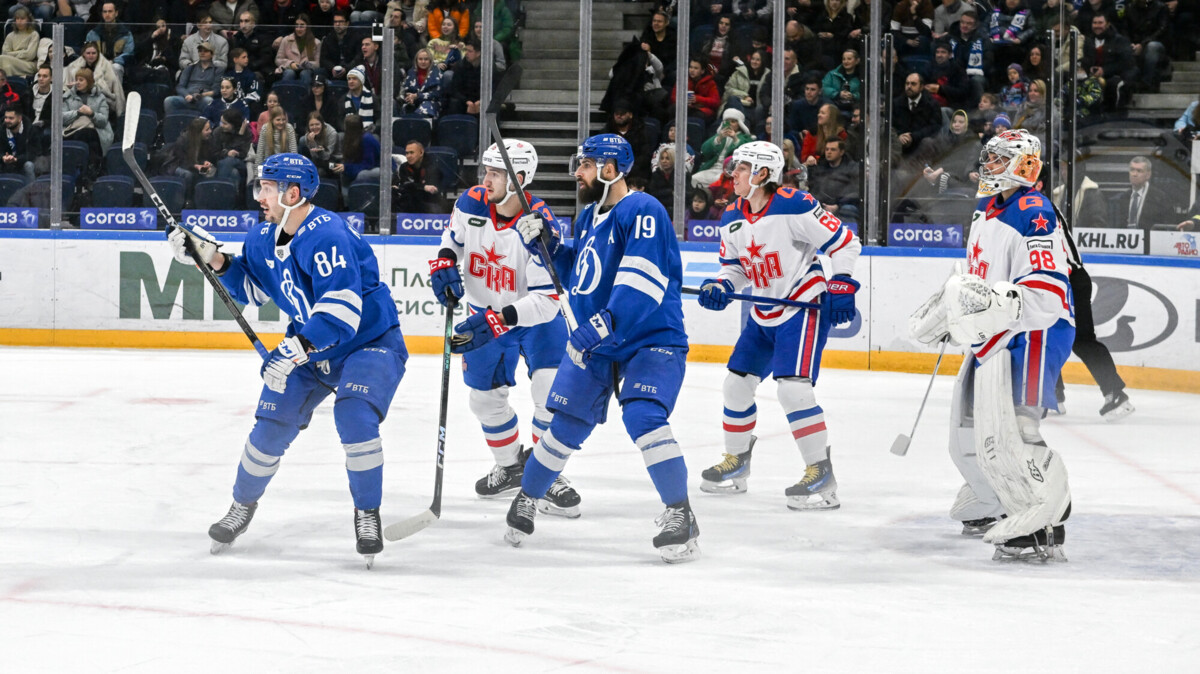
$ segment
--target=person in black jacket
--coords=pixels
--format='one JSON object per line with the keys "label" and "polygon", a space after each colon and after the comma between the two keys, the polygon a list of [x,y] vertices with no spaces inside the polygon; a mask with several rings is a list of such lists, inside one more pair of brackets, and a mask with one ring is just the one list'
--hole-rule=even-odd
{"label": "person in black jacket", "polygon": [[952,58],[953,49],[947,41],[939,41],[935,47],[934,60],[929,66],[928,81],[925,86],[925,91],[930,94],[940,107],[961,108],[966,106],[970,86],[964,71],[957,61]]}
{"label": "person in black jacket", "polygon": [[1129,40],[1118,32],[1109,22],[1106,16],[1101,13],[1093,17],[1090,32],[1085,39],[1081,64],[1088,75],[1101,78],[1105,81],[1104,96],[1105,106],[1112,110],[1123,109],[1129,104],[1131,93],[1129,89],[1136,79],[1137,70]]}
{"label": "person in black jacket", "polygon": [[924,90],[925,79],[918,73],[909,73],[904,80],[904,95],[893,100],[892,117],[892,127],[898,135],[898,141],[901,146],[903,155],[908,155],[914,152],[923,140],[936,134],[942,128],[942,114],[940,108]]}
{"label": "person in black jacket", "polygon": [[1125,19],[1133,56],[1138,63],[1141,75],[1140,83],[1143,90],[1155,92],[1163,72],[1170,63],[1164,43],[1169,21],[1168,11],[1162,0],[1134,0],[1127,9]]}
{"label": "person in black jacket", "polygon": [[32,181],[34,177],[34,166],[28,145],[30,134],[29,125],[25,123],[23,112],[20,107],[6,105],[3,109],[3,118],[4,132],[0,139],[0,172],[22,174],[26,177],[27,181]]}
{"label": "person in black jacket", "polygon": [[448,95],[447,112],[451,114],[469,114],[478,116],[481,112],[479,108],[481,92],[480,46],[472,40],[467,42],[464,49],[464,57],[453,69],[454,76],[450,84]]}
{"label": "person in black jacket", "polygon": [[331,80],[344,80],[351,64],[359,57],[361,46],[361,38],[349,29],[349,20],[348,15],[345,11],[339,10],[333,14],[333,29],[321,40],[320,61],[320,71],[327,75]]}
{"label": "person in black jacket", "polygon": [[230,41],[230,48],[239,47],[245,50],[249,59],[249,69],[264,78],[273,71],[275,66],[274,61],[276,50],[271,46],[274,36],[258,26],[254,12],[246,11],[239,16],[239,29]]}
{"label": "person in black jacket", "polygon": [[652,15],[650,23],[644,30],[640,38],[642,44],[648,45],[649,51],[655,55],[663,65],[664,71],[664,87],[669,88],[674,81],[674,77],[676,58],[676,36],[675,29],[670,26],[670,17],[666,12],[659,10]]}

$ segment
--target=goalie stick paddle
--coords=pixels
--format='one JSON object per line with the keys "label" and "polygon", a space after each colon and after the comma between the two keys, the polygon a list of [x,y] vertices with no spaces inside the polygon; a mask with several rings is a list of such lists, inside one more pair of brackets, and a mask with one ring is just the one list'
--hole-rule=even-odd
{"label": "goalie stick paddle", "polygon": [[[138,164],[133,149],[139,120],[141,100],[139,92],[130,92],[127,97],[125,112],[125,122],[122,140],[122,154],[125,161],[147,195],[153,203],[165,225],[164,230],[168,235],[173,227],[187,230],[176,221]],[[268,359],[269,353],[243,315],[241,311],[209,265],[202,262],[197,252],[188,247],[195,263],[264,361]]]}
{"label": "goalie stick paddle", "polygon": [[444,456],[448,406],[448,394],[451,364],[451,345],[453,334],[453,316],[457,301],[453,294],[448,292],[447,296],[449,300],[446,310],[446,319],[444,329],[444,337],[437,451],[433,501],[428,509],[407,519],[388,525],[384,530],[384,537],[390,541],[396,541],[410,536],[428,527],[440,518],[442,488],[444,468]]}
{"label": "goalie stick paddle", "polygon": [[894,441],[890,449],[891,453],[900,456],[905,456],[907,452],[925,406],[934,381],[940,368],[940,364],[942,360],[949,338],[945,336],[941,341],[941,345],[938,357],[923,398],[911,431],[909,435],[900,434]]}
{"label": "goalie stick paddle", "polygon": [[[763,304],[768,304],[821,310],[822,306],[818,303],[802,302],[784,298],[776,298],[762,297],[738,293],[726,293],[726,296],[731,299]],[[694,295],[701,295],[702,289],[684,287],[681,289],[683,294]]]}

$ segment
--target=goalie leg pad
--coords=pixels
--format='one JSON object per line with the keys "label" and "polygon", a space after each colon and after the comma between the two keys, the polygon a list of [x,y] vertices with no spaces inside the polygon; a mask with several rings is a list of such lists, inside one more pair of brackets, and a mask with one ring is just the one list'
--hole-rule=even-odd
{"label": "goalie leg pad", "polygon": [[984,535],[985,542],[994,543],[1001,542],[1061,523],[1070,504],[1070,494],[1065,466],[1058,453],[1043,445],[1027,444],[1022,438],[1012,401],[1011,380],[1011,361],[1007,358],[990,358],[975,370],[975,443],[979,450],[977,458],[982,472],[995,492],[1008,515]]}
{"label": "goalie leg pad", "polygon": [[949,453],[965,482],[949,513],[952,518],[960,521],[975,520],[988,517],[998,518],[1004,513],[1004,509],[988,481],[983,474],[976,456],[972,413],[974,361],[973,357],[966,357],[959,371],[952,396],[949,447]]}

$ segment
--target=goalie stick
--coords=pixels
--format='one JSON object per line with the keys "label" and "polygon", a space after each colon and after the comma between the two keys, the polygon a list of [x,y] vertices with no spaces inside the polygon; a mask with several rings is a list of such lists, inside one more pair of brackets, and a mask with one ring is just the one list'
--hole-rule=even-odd
{"label": "goalie stick", "polygon": [[[168,235],[172,228],[189,229],[176,221],[136,161],[133,149],[139,120],[141,98],[139,92],[130,92],[127,97],[125,112],[125,122],[122,140],[122,155],[129,168],[157,209],[159,216],[166,224],[164,230]],[[192,245],[188,244],[188,249],[195,263],[252,344],[264,361],[269,358],[269,353],[243,315],[241,310],[220,281],[211,267],[202,261]]]}
{"label": "goalie stick", "polygon": [[[818,303],[802,302],[784,298],[776,298],[762,297],[739,293],[726,293],[726,297],[731,299],[752,302],[762,304],[768,304],[821,310],[822,306]],[[681,293],[691,295],[701,295],[702,289],[683,287]]]}
{"label": "goalie stick", "polygon": [[939,354],[934,368],[911,431],[909,435],[900,434],[894,441],[890,449],[891,453],[900,456],[905,456],[907,452],[925,406],[934,381],[940,368],[940,364],[942,360],[946,347],[949,341],[949,335],[942,338]]}

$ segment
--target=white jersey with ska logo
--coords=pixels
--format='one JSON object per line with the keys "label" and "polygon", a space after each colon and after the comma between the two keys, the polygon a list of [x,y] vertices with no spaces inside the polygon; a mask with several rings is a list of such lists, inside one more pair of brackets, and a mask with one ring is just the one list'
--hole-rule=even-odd
{"label": "white jersey with ska logo", "polygon": [[[823,209],[814,196],[806,192],[784,187],[771,196],[766,207],[758,214],[751,213],[748,200],[740,198],[726,208],[721,221],[720,261],[722,266],[718,278],[731,281],[736,291],[745,288],[758,297],[814,302],[826,289],[826,278],[816,255],[829,255],[832,275],[851,274],[861,249],[860,241],[837,217]],[[775,326],[787,321],[799,308],[756,303],[751,313],[756,322],[764,326]]]}

